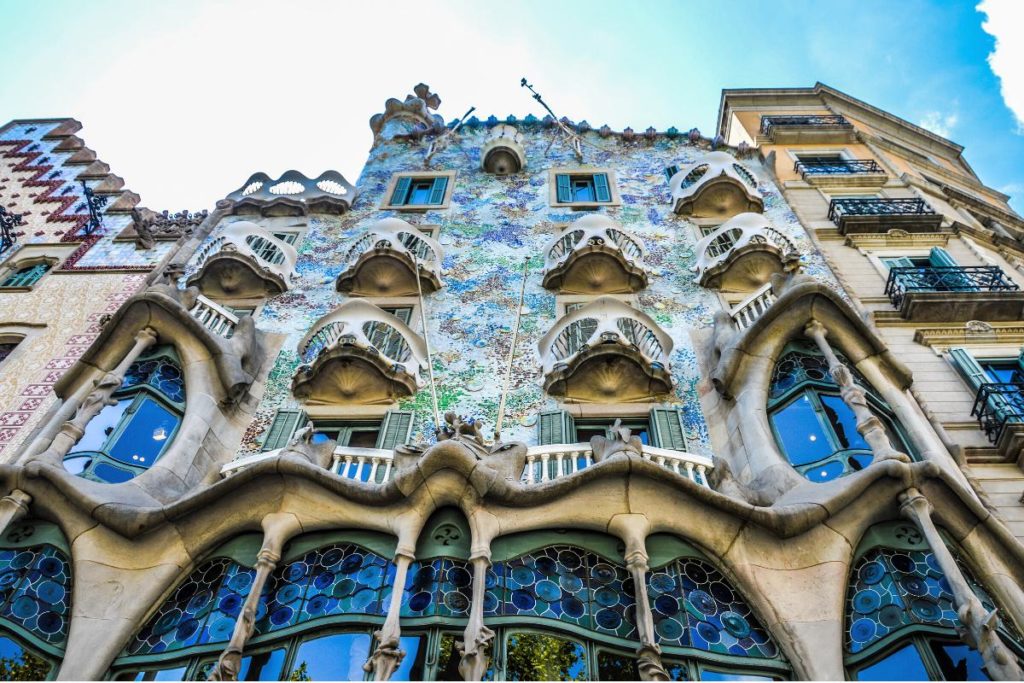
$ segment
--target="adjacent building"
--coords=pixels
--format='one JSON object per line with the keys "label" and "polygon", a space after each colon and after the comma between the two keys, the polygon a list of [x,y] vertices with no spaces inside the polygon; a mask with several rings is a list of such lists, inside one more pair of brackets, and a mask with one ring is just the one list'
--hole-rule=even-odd
{"label": "adjacent building", "polygon": [[0,130],[4,240],[0,261],[0,481],[0,677],[138,680],[561,680],[1012,679],[1021,677],[1024,561],[1021,471],[1024,221],[974,175],[955,144],[830,88],[723,91],[718,131],[617,131],[552,116],[444,122],[438,96],[422,84],[372,117],[373,147],[355,184],[335,172],[254,174],[206,213],[145,210],[77,136],[74,120],[16,121]]}

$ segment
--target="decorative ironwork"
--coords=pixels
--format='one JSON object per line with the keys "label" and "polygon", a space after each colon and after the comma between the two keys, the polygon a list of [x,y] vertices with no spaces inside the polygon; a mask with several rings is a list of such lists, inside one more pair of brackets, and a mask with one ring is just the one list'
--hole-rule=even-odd
{"label": "decorative ironwork", "polygon": [[97,195],[84,181],[81,181],[83,194],[89,213],[89,217],[79,233],[87,236],[92,235],[103,228],[102,216],[100,212],[107,204],[109,197]]}
{"label": "decorative ironwork", "polygon": [[918,198],[843,198],[830,200],[828,218],[838,225],[841,219],[846,216],[895,216],[934,215],[935,212],[927,202]]}
{"label": "decorative ironwork", "polygon": [[1024,383],[984,383],[979,388],[971,415],[977,417],[981,428],[992,443],[997,443],[1008,423],[1024,423]]}
{"label": "decorative ironwork", "polygon": [[0,206],[0,255],[12,246],[16,240],[16,236],[13,231],[14,228],[22,223],[22,214],[9,213],[5,207]]}
{"label": "decorative ironwork", "polygon": [[808,175],[875,174],[881,174],[885,172],[875,160],[858,160],[836,159],[834,160],[822,160],[808,161],[798,160],[794,166],[794,171],[800,173],[804,179]]}
{"label": "decorative ironwork", "polygon": [[852,129],[852,125],[841,115],[788,115],[784,116],[761,116],[760,134],[769,136],[774,128],[779,127],[802,126],[818,128],[847,129]]}
{"label": "decorative ironwork", "polygon": [[918,267],[891,267],[885,291],[896,308],[900,308],[906,293],[915,291],[938,292],[976,292],[1015,291],[1020,289],[1018,285],[1008,279],[1002,269],[997,266],[952,266],[948,267],[922,266]]}

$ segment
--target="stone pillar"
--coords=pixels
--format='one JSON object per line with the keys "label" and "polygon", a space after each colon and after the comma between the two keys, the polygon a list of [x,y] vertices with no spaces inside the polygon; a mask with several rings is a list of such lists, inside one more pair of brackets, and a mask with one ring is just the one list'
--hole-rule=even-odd
{"label": "stone pillar", "polygon": [[464,681],[481,681],[488,668],[491,658],[489,652],[495,633],[484,624],[483,613],[483,605],[486,588],[486,575],[490,565],[490,553],[489,549],[477,553],[470,559],[473,569],[472,597],[469,621],[465,629],[463,642],[455,643],[461,656],[459,669]]}
{"label": "stone pillar", "polygon": [[827,330],[819,321],[811,320],[804,329],[804,334],[814,340],[828,362],[830,374],[835,382],[839,385],[842,399],[853,412],[857,421],[857,430],[871,447],[874,462],[889,460],[897,460],[903,462],[912,462],[909,456],[896,450],[890,441],[881,421],[869,408],[866,397],[865,390],[854,382],[851,371],[840,362],[826,339]]}
{"label": "stone pillar", "polygon": [[237,681],[245,645],[255,630],[255,621],[261,595],[267,580],[279,561],[284,542],[301,527],[293,514],[276,513],[266,516],[262,523],[264,534],[262,546],[257,556],[256,575],[237,619],[231,639],[208,677],[212,681]]}
{"label": "stone pillar", "polygon": [[39,458],[45,460],[60,462],[83,436],[88,422],[107,406],[117,404],[112,395],[120,388],[129,367],[149,348],[156,343],[158,335],[154,329],[147,327],[137,333],[134,345],[114,370],[106,373],[99,379],[94,381],[94,388],[77,408],[74,417],[64,423],[48,448]]}
{"label": "stone pillar", "polygon": [[997,610],[986,612],[980,600],[971,588],[931,518],[932,506],[918,489],[909,486],[900,496],[901,514],[915,523],[925,538],[951,588],[961,626],[957,629],[963,641],[980,653],[990,675],[996,680],[1024,680],[1024,674],[1015,657],[1002,641],[996,630],[999,624]]}
{"label": "stone pillar", "polygon": [[373,674],[373,679],[377,681],[388,681],[407,654],[400,647],[400,609],[409,566],[414,559],[414,551],[412,546],[404,546],[400,543],[395,556],[396,572],[386,619],[381,629],[375,631],[374,635],[378,643],[377,647],[363,666],[364,670]]}
{"label": "stone pillar", "polygon": [[10,494],[0,499],[0,535],[4,534],[9,527],[16,522],[26,516],[29,510],[29,505],[32,501],[32,496],[18,489],[13,489]]}

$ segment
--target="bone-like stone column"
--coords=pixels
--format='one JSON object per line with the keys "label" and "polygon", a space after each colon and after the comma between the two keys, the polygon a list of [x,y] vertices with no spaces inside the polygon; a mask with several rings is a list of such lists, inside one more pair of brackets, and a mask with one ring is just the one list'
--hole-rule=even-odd
{"label": "bone-like stone column", "polygon": [[284,543],[301,527],[294,515],[286,513],[276,513],[266,516],[262,523],[264,534],[262,546],[257,556],[256,575],[235,624],[232,636],[227,646],[220,656],[208,679],[212,681],[237,681],[245,645],[255,630],[255,621],[261,595],[267,580],[279,561]]}
{"label": "bone-like stone column", "polygon": [[839,361],[826,338],[828,331],[818,320],[812,320],[805,326],[804,334],[813,339],[828,362],[830,375],[839,386],[842,399],[853,412],[856,418],[858,431],[871,447],[874,462],[889,460],[897,460],[903,462],[912,462],[909,456],[896,450],[891,443],[880,419],[872,413],[867,402],[865,390],[854,382],[852,372]]}
{"label": "bone-like stone column", "polygon": [[6,532],[10,525],[25,517],[29,510],[29,505],[32,501],[32,496],[18,489],[14,489],[7,495],[0,499],[0,535]]}
{"label": "bone-like stone column", "polygon": [[83,436],[87,425],[103,408],[116,403],[112,396],[120,388],[129,367],[149,348],[154,345],[158,338],[157,331],[148,327],[141,330],[136,334],[135,343],[116,368],[94,381],[94,388],[77,408],[73,418],[65,422],[47,449],[39,458],[45,460],[60,462]]}
{"label": "bone-like stone column", "polygon": [[655,640],[655,629],[647,591],[646,578],[649,557],[645,546],[648,529],[648,521],[645,516],[637,514],[622,514],[614,516],[608,528],[625,542],[624,558],[634,584],[637,628],[640,646],[637,650],[640,679],[647,681],[667,681],[671,679],[661,661],[661,651]]}
{"label": "bone-like stone column", "polygon": [[483,623],[483,606],[486,589],[486,575],[491,563],[489,549],[474,553],[470,560],[473,567],[473,580],[471,606],[469,620],[464,632],[463,641],[455,644],[461,656],[459,669],[464,681],[481,681],[490,663],[490,646],[496,634]]}
{"label": "bone-like stone column", "polygon": [[386,619],[381,629],[375,631],[374,635],[378,643],[377,647],[363,666],[364,670],[373,674],[373,679],[377,681],[388,681],[404,658],[406,653],[400,646],[401,631],[400,626],[400,616],[401,604],[409,566],[414,559],[414,547],[399,543],[395,556],[396,571]]}
{"label": "bone-like stone column", "polygon": [[999,624],[997,610],[987,612],[979,599],[969,585],[931,518],[932,506],[918,489],[909,486],[900,496],[902,515],[914,522],[925,538],[954,595],[954,601],[961,624],[958,631],[962,640],[981,654],[990,675],[997,680],[1024,680],[1024,674],[1015,657],[1002,641],[996,630]]}

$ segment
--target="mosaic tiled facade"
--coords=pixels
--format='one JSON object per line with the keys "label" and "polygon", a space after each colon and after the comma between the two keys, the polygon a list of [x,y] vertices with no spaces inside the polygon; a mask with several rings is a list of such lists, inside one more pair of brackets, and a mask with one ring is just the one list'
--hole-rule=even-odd
{"label": "mosaic tiled facade", "polygon": [[0,130],[0,200],[11,227],[0,263],[0,676],[7,679],[222,680],[564,680],[1013,679],[1021,677],[1024,549],[1019,539],[1021,475],[1024,222],[966,166],[956,145],[829,88],[724,92],[717,130],[613,130],[553,117],[443,119],[438,95],[422,84],[369,119],[374,141],[360,177],[255,174],[206,213],[152,212],[79,139],[75,120],[16,121]]}

